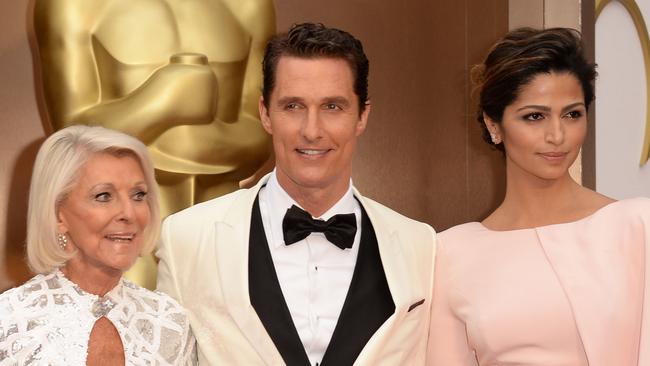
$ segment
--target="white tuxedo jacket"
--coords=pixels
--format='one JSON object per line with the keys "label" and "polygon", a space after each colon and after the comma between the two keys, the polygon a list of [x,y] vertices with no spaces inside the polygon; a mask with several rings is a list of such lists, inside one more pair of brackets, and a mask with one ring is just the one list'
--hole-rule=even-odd
{"label": "white tuxedo jacket", "polygon": [[[157,254],[159,258],[158,289],[174,297],[188,310],[191,326],[198,343],[199,363],[203,365],[284,365],[283,360],[251,304],[248,289],[248,266],[249,236],[252,208],[259,189],[267,182],[267,175],[253,188],[245,189],[199,204],[168,217],[163,224],[161,243]],[[407,218],[374,201],[364,197],[355,190],[354,194],[364,208],[374,228],[387,281],[395,306],[395,311],[369,340],[356,360],[355,365],[425,365],[433,284],[435,247],[435,232],[430,226]]]}

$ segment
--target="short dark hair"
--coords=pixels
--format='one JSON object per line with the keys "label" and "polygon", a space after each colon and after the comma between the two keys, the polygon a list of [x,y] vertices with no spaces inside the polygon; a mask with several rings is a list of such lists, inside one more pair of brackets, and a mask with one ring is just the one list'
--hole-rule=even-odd
{"label": "short dark hair", "polygon": [[365,110],[368,99],[368,84],[369,62],[364,52],[362,43],[352,35],[342,30],[327,27],[320,23],[302,23],[293,25],[288,32],[276,36],[270,40],[266,47],[263,62],[263,88],[262,92],[264,103],[267,108],[270,100],[270,96],[275,86],[276,77],[275,75],[280,56],[290,56],[302,58],[319,58],[319,57],[344,59],[350,66],[354,80],[353,89],[359,100],[359,114]]}
{"label": "short dark hair", "polygon": [[[502,120],[505,108],[516,100],[523,87],[527,85],[536,75],[543,73],[568,73],[576,77],[581,85],[584,97],[584,103],[587,109],[594,98],[594,90],[593,83],[597,74],[595,70],[595,64],[590,62],[586,59],[580,33],[574,29],[564,28],[554,28],[543,30],[528,28],[519,28],[508,33],[491,47],[486,58],[483,63],[475,66],[472,70],[472,76],[480,96],[477,118],[483,129],[483,137],[488,143],[492,144],[489,133],[485,125],[483,114],[499,124]],[[504,151],[503,144],[498,144],[495,148]]]}

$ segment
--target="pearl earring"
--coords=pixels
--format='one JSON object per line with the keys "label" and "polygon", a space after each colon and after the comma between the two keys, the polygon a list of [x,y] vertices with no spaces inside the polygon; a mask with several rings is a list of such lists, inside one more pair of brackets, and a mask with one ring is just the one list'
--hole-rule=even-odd
{"label": "pearl earring", "polygon": [[500,143],[501,142],[499,138],[500,137],[497,137],[495,133],[491,132],[490,131],[490,135],[492,143],[496,145]]}
{"label": "pearl earring", "polygon": [[61,249],[65,250],[65,249],[67,246],[68,240],[66,235],[64,234],[59,233],[57,236],[58,245],[59,245]]}

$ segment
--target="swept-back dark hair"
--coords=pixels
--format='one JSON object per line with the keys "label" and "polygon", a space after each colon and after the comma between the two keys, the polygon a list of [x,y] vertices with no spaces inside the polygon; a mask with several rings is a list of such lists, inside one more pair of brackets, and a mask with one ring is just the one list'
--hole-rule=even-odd
{"label": "swept-back dark hair", "polygon": [[280,57],[285,56],[290,56],[302,58],[316,58],[320,57],[344,59],[350,66],[354,80],[353,89],[359,100],[359,114],[365,110],[368,99],[368,81],[369,63],[363,49],[362,43],[352,35],[342,30],[327,27],[319,23],[302,23],[293,25],[288,32],[275,37],[267,44],[263,61],[263,88],[262,93],[265,105],[268,109],[271,94],[275,86],[276,76],[275,74]]}
{"label": "swept-back dark hair", "polygon": [[[523,87],[527,85],[536,75],[543,73],[568,73],[576,77],[581,84],[584,97],[584,103],[587,109],[594,98],[594,90],[593,83],[597,74],[595,70],[595,64],[591,63],[586,59],[580,33],[574,29],[564,28],[555,28],[540,30],[529,28],[519,28],[508,33],[491,47],[485,60],[482,64],[476,65],[472,70],[472,76],[479,94],[478,114],[477,118],[483,129],[483,137],[488,143],[493,144],[484,122],[484,114],[497,123],[501,123],[505,108],[516,100]],[[497,149],[504,151],[503,144],[497,144]]]}

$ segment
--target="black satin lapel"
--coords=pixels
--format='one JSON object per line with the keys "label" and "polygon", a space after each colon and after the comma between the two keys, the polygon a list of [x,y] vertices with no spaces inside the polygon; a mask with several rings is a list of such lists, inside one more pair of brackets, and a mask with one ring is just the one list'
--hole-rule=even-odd
{"label": "black satin lapel", "polygon": [[259,201],[257,197],[254,202],[250,230],[249,259],[248,267],[249,271],[249,291],[251,303],[270,337],[287,365],[310,365],[309,360],[298,334],[285,301],[275,270],[265,234],[259,206]]}
{"label": "black satin lapel", "polygon": [[322,362],[320,366],[331,366],[352,365],[372,336],[395,311],[395,306],[390,292],[381,260],[375,231],[363,207],[361,207],[362,213],[361,238],[357,260],[349,289],[338,321]]}

